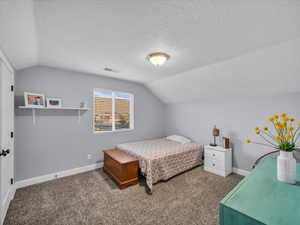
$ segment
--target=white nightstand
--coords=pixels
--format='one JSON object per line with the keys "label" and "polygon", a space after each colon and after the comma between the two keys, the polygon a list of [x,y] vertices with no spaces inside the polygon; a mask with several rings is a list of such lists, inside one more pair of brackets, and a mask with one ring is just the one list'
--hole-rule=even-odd
{"label": "white nightstand", "polygon": [[214,147],[208,145],[204,147],[204,168],[205,170],[216,174],[222,176],[226,177],[228,175],[232,173],[232,149],[226,149],[220,146],[218,146]]}

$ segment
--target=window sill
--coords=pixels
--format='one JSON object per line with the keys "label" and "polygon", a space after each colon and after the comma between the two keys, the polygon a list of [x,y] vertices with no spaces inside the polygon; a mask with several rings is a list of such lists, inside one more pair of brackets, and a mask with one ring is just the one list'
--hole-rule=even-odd
{"label": "window sill", "polygon": [[122,129],[111,131],[93,131],[94,134],[109,133],[115,133],[124,132],[133,131],[134,129],[135,128],[130,128],[128,129]]}

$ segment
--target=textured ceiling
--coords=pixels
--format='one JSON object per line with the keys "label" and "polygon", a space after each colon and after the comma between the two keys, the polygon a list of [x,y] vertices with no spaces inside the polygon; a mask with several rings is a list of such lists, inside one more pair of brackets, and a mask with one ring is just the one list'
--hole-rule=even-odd
{"label": "textured ceiling", "polygon": [[[186,80],[190,73],[203,69],[210,65],[221,64],[230,60],[251,54],[255,55],[258,50],[267,49],[300,37],[300,0],[191,0],[187,1],[177,0],[157,0],[153,1],[139,0],[131,0],[125,1],[113,0],[0,0],[0,45],[9,57],[16,69],[24,68],[36,64],[45,65],[103,75],[145,83],[161,97],[167,101],[174,102],[173,95],[164,92],[170,89],[166,83],[179,81],[188,84],[190,89],[196,93],[201,94],[200,98],[211,95],[206,91],[199,93],[195,89],[207,90],[207,78],[199,73],[197,80],[197,87],[191,80]],[[157,68],[149,64],[145,59],[148,54],[155,51],[162,51],[171,55],[171,59],[162,67]],[[110,67],[120,72],[114,73],[103,71],[103,67]],[[233,82],[242,78],[232,75],[229,79]],[[184,100],[189,98],[182,95],[180,99]]]}

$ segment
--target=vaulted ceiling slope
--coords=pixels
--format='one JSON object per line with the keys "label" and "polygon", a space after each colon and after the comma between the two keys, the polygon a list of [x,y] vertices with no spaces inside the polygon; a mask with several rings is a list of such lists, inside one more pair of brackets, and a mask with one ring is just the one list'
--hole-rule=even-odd
{"label": "vaulted ceiling slope", "polygon": [[278,45],[253,52],[225,61],[195,69],[170,77],[155,81],[149,84],[150,89],[160,97],[164,102],[173,103],[216,98],[222,98],[240,96],[253,96],[281,94],[299,92],[300,88],[300,38],[295,40],[289,41]]}
{"label": "vaulted ceiling slope", "polygon": [[36,28],[34,12],[34,6],[32,0],[0,0],[0,47],[6,54],[15,68],[20,69],[32,66],[38,64],[38,45]]}
{"label": "vaulted ceiling slope", "polygon": [[[157,0],[153,1],[135,0],[122,1],[115,0],[0,0],[0,46],[8,56],[17,70],[38,64],[109,76],[144,83],[166,102],[175,102],[208,97],[212,97],[210,85],[219,90],[219,95],[245,94],[253,90],[267,93],[278,90],[284,92],[289,91],[268,86],[264,88],[260,87],[268,80],[275,79],[278,84],[294,77],[299,70],[299,51],[300,25],[300,0],[294,0],[179,0]],[[161,68],[156,68],[144,59],[148,54],[156,51],[162,51],[171,55],[171,59]],[[110,67],[120,72],[116,73],[102,71],[104,67]],[[223,87],[225,81],[228,90]],[[180,86],[184,91],[179,92]]]}

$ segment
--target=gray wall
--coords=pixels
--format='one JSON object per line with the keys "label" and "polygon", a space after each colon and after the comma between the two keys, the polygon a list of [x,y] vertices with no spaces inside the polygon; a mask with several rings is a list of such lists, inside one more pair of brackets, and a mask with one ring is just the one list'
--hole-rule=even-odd
{"label": "gray wall", "polygon": [[[160,137],[164,135],[164,115],[165,105],[144,86],[139,84],[100,76],[61,70],[47,67],[37,66],[18,71],[16,74],[16,102],[20,105],[23,101],[23,92],[26,91],[40,93],[44,93],[46,96],[63,98],[63,106],[79,106],[80,101],[85,101],[91,109],[92,109],[93,92],[93,88],[104,88],[133,93],[135,96],[135,130],[129,131],[110,133],[100,133],[94,134],[92,130],[92,110],[90,111],[83,113],[80,124],[77,123],[77,111],[37,111],[36,123],[35,127],[32,122],[31,112],[27,110],[16,109],[15,127],[16,131],[15,166],[16,180],[21,180],[33,177],[92,164],[98,162],[103,159],[102,150],[110,148],[119,143]],[[88,160],[87,155],[92,153],[92,159]]]}
{"label": "gray wall", "polygon": [[[92,110],[82,114],[81,124],[77,124],[77,111],[37,111],[36,126],[32,124],[31,112],[27,110],[16,109],[16,117],[15,121],[16,133],[15,166],[16,180],[20,180],[92,164],[101,161],[103,157],[102,150],[110,148],[119,143],[144,139],[155,138],[177,133],[190,137],[195,141],[202,144],[207,144],[212,141],[211,130],[215,124],[220,128],[223,136],[229,136],[233,145],[234,157],[234,167],[249,170],[254,160],[263,154],[272,150],[256,145],[250,145],[243,142],[245,138],[258,138],[253,134],[252,127],[268,124],[267,119],[271,114],[285,112],[296,118],[300,119],[300,107],[297,103],[300,97],[300,93],[266,97],[250,97],[244,98],[240,97],[212,99],[186,103],[165,105],[146,88],[140,84],[105,77],[62,70],[47,67],[37,66],[16,72],[16,104],[23,104],[23,91],[43,93],[47,96],[63,98],[63,106],[78,106],[81,101],[87,102],[88,106],[92,109],[92,102],[93,88],[105,88],[133,93],[135,97],[135,129],[130,131],[110,133],[94,134],[92,130]],[[87,154],[92,154],[92,159],[88,161]]]}
{"label": "gray wall", "polygon": [[273,150],[256,145],[244,143],[244,139],[248,138],[260,140],[253,132],[254,127],[259,126],[270,125],[267,119],[270,115],[277,113],[285,112],[296,118],[300,119],[300,104],[299,106],[300,93],[268,97],[236,98],[213,99],[209,101],[194,102],[181,104],[171,104],[167,106],[166,113],[166,135],[177,133],[191,137],[193,140],[202,144],[207,144],[212,141],[211,131],[214,125],[221,129],[222,135],[230,137],[233,145],[233,159],[234,167],[242,169],[249,170],[252,164],[259,156]]}

